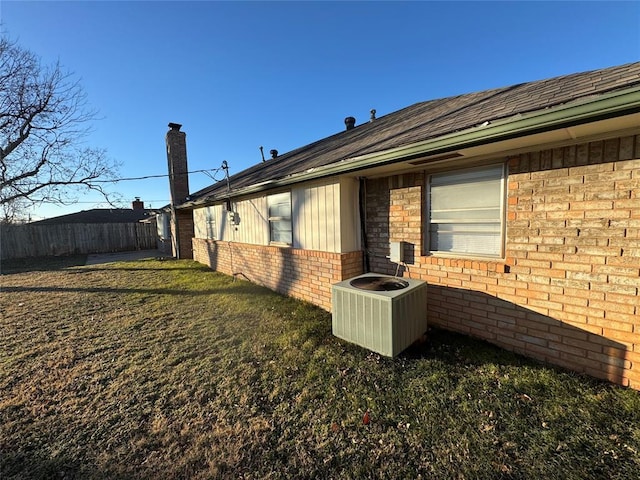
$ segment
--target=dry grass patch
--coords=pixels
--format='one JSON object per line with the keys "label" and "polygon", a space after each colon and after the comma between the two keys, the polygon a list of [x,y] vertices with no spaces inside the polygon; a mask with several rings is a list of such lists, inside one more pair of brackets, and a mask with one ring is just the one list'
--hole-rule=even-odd
{"label": "dry grass patch", "polygon": [[[329,314],[306,303],[282,297],[263,288],[212,272],[191,261],[146,261],[87,267],[68,263],[26,272],[24,266],[13,266],[0,280],[0,477],[5,478],[541,478],[638,478],[640,439],[640,402],[639,393],[545,367],[472,339],[433,330],[427,343],[395,359],[386,359],[331,337]],[[372,417],[368,425],[362,424],[365,411]]]}

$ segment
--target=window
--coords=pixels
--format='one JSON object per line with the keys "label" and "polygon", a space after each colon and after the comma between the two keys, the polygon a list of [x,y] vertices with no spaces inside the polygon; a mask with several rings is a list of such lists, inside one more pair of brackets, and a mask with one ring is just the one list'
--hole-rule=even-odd
{"label": "window", "polygon": [[428,245],[430,251],[455,254],[494,257],[503,257],[504,223],[504,165],[492,166],[432,175],[430,179],[428,201],[429,210]]}
{"label": "window", "polygon": [[268,216],[270,235],[270,242],[292,245],[292,239],[291,204],[291,196],[289,192],[277,194],[268,196],[267,200],[268,206]]}

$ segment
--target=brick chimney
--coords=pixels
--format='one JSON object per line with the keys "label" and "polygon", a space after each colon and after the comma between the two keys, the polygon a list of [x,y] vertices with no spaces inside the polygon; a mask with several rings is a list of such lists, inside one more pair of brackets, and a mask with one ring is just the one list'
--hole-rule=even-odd
{"label": "brick chimney", "polygon": [[179,204],[184,202],[189,193],[188,172],[186,146],[186,134],[180,131],[181,125],[174,123],[169,123],[169,130],[166,135],[166,140],[168,164],[171,198],[172,204]]}
{"label": "brick chimney", "polygon": [[144,202],[141,201],[139,197],[135,197],[135,199],[132,203],[132,209],[135,210],[144,210]]}
{"label": "brick chimney", "polygon": [[182,125],[175,123],[168,123],[169,129],[166,135],[166,143],[171,203],[171,221],[172,253],[176,258],[185,259],[193,259],[192,240],[194,233],[193,215],[191,210],[175,209],[186,200],[189,194],[188,172],[186,148],[186,133],[179,131]]}

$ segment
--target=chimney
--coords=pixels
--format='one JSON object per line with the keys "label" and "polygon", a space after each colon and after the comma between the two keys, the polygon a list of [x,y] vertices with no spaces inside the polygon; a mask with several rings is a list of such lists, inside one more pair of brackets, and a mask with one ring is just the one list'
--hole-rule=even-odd
{"label": "chimney", "polygon": [[344,122],[346,126],[346,130],[350,130],[354,128],[355,126],[356,119],[354,117],[350,116],[345,118]]}
{"label": "chimney", "polygon": [[185,202],[189,194],[189,188],[186,146],[186,134],[180,130],[182,124],[168,123],[169,130],[166,134],[166,143],[171,203],[171,231],[172,253],[176,258],[185,259],[193,259],[192,240],[194,234],[193,213],[189,210],[177,210],[176,207]]}
{"label": "chimney", "polygon": [[144,210],[144,201],[143,203],[140,199],[140,197],[135,197],[135,199],[132,203],[132,209],[135,210]]}
{"label": "chimney", "polygon": [[187,164],[186,141],[186,134],[180,131],[182,124],[173,123],[169,123],[169,130],[166,135],[166,140],[171,199],[172,204],[179,204],[184,202],[189,193],[188,171]]}

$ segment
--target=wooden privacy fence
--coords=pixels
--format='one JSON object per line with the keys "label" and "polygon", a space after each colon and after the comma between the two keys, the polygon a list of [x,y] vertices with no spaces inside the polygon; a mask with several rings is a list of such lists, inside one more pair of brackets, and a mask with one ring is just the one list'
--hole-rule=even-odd
{"label": "wooden privacy fence", "polygon": [[20,225],[0,225],[0,259],[12,259],[30,257],[111,252],[140,250],[157,248],[157,232],[155,223],[103,223],[99,224]]}

